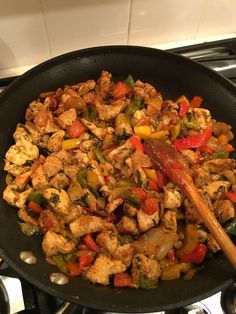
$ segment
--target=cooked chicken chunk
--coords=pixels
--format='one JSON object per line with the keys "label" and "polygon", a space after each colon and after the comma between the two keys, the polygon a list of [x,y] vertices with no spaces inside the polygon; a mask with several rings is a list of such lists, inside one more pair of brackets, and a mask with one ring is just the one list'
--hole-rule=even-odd
{"label": "cooked chicken chunk", "polygon": [[6,159],[16,165],[20,166],[24,165],[27,161],[32,161],[38,158],[39,156],[39,152],[38,147],[30,142],[26,141],[17,141],[16,144],[11,146],[7,152],[5,158],[6,156]]}
{"label": "cooked chicken chunk", "polygon": [[71,108],[71,109],[65,111],[58,117],[57,121],[59,125],[60,125],[62,129],[66,129],[66,127],[70,125],[76,120],[77,116],[77,114],[75,108]]}
{"label": "cooked chicken chunk", "polygon": [[159,212],[159,211],[151,215],[150,215],[146,213],[141,209],[139,209],[137,213],[137,220],[139,229],[143,232],[145,232],[153,227],[158,224],[160,219]]}
{"label": "cooked chicken chunk", "polygon": [[[153,286],[157,285],[157,281],[161,274],[161,269],[159,263],[155,260],[147,257],[143,254],[136,254],[133,259],[132,264],[132,271],[131,269],[133,279],[136,284],[142,287],[144,281],[146,280],[153,281]],[[144,285],[143,288],[145,288]]]}
{"label": "cooked chicken chunk", "polygon": [[90,132],[94,134],[98,139],[103,140],[106,134],[109,133],[113,133],[115,129],[111,128],[97,127],[95,124],[85,119],[81,119],[81,120],[86,127],[90,130]]}
{"label": "cooked chicken chunk", "polygon": [[48,177],[42,165],[41,165],[32,173],[31,177],[32,181],[32,184],[35,190],[40,189],[48,187],[49,184]]}
{"label": "cooked chicken chunk", "polygon": [[96,101],[96,108],[98,112],[100,120],[108,121],[116,117],[119,113],[123,111],[128,104],[127,100],[119,99],[113,102],[112,104],[108,105],[104,104],[102,101],[97,98]]}
{"label": "cooked chicken chunk", "polygon": [[188,223],[198,224],[202,223],[202,219],[200,215],[199,215],[197,210],[187,198],[185,198],[184,202],[183,202],[185,210],[185,214],[186,220]]}
{"label": "cooked chicken chunk", "polygon": [[86,80],[88,81],[79,84],[78,87],[78,91],[81,96],[83,96],[94,89],[96,85],[96,82],[93,80]]}
{"label": "cooked chicken chunk", "polygon": [[111,259],[106,256],[102,254],[99,254],[94,263],[89,269],[85,275],[85,277],[94,283],[98,283],[103,285],[107,285],[110,283],[109,280],[110,275],[117,273],[123,272],[125,271],[127,267],[119,260]]}
{"label": "cooked chicken chunk", "polygon": [[208,125],[211,119],[211,115],[209,110],[202,108],[194,108],[193,111],[193,116],[197,123],[200,127],[201,129],[205,129]]}
{"label": "cooked chicken chunk", "polygon": [[202,166],[203,168],[203,169],[207,170],[211,173],[220,173],[226,170],[235,168],[236,166],[236,161],[233,159],[227,158],[229,159],[217,159],[211,160],[204,162]]}
{"label": "cooked chicken chunk", "polygon": [[106,211],[109,213],[111,213],[116,210],[116,208],[124,202],[122,198],[118,198],[108,203],[106,207]]}
{"label": "cooked chicken chunk", "polygon": [[220,247],[216,241],[212,234],[209,234],[207,241],[207,245],[211,252],[212,251],[214,253],[215,253],[221,250]]}
{"label": "cooked chicken chunk", "polygon": [[30,166],[19,166],[12,163],[7,160],[5,160],[4,170],[11,174],[12,175],[16,177],[26,172],[30,169]]}
{"label": "cooked chicken chunk", "polygon": [[50,182],[49,182],[51,186],[55,188],[60,190],[61,189],[66,189],[69,185],[70,182],[69,179],[64,173],[60,172],[58,173],[51,178]]}
{"label": "cooked chicken chunk", "polygon": [[17,176],[13,182],[13,184],[17,186],[20,190],[23,190],[28,183],[30,179],[31,173],[31,171],[28,171],[24,173],[18,176]]}
{"label": "cooked chicken chunk", "polygon": [[34,216],[30,215],[30,211],[29,209],[25,207],[21,207],[18,211],[18,217],[23,221],[28,224],[37,226],[38,224],[38,219],[33,217]]}
{"label": "cooked chicken chunk", "polygon": [[170,182],[164,188],[164,206],[165,208],[174,209],[180,207],[182,203],[183,199],[183,195],[180,189]]}
{"label": "cooked chicken chunk", "polygon": [[89,233],[98,232],[104,230],[113,230],[114,226],[110,223],[107,222],[101,218],[96,216],[86,215],[84,215],[75,220],[71,223],[70,222],[70,227],[71,231],[74,236],[74,237],[78,238],[84,235]]}
{"label": "cooked chicken chunk", "polygon": [[69,214],[70,212],[70,200],[68,194],[63,190],[58,190],[54,188],[47,188],[49,189],[45,189],[42,191],[42,195],[48,200],[50,207],[51,205],[52,210],[59,214]]}
{"label": "cooked chicken chunk", "polygon": [[58,253],[68,254],[69,253],[75,248],[75,244],[71,241],[66,240],[63,236],[52,231],[48,231],[45,235],[45,236],[42,243],[42,247],[45,254],[49,257],[54,255]]}
{"label": "cooked chicken chunk", "polygon": [[162,218],[162,222],[163,222],[166,229],[168,229],[172,230],[176,232],[177,230],[177,218],[176,211],[172,210],[166,210],[163,215]]}
{"label": "cooked chicken chunk", "polygon": [[110,92],[112,84],[112,76],[109,72],[105,71],[102,71],[97,83],[98,83],[98,87],[99,93],[103,98]]}
{"label": "cooked chicken chunk", "polygon": [[228,191],[229,187],[230,187],[230,183],[227,181],[213,181],[215,182],[211,182],[204,186],[203,185],[203,190],[207,192],[210,197],[212,201],[214,201],[224,194],[224,192]]}
{"label": "cooked chicken chunk", "polygon": [[66,87],[61,97],[61,102],[64,106],[65,109],[70,109],[83,110],[86,106],[86,104],[82,97],[74,90]]}
{"label": "cooked chicken chunk", "polygon": [[117,229],[119,233],[124,234],[126,234],[137,235],[139,231],[138,232],[137,221],[133,218],[131,218],[127,216],[123,216],[119,222],[116,226]]}
{"label": "cooked chicken chunk", "polygon": [[119,147],[114,149],[107,154],[106,156],[107,160],[111,162],[116,169],[120,169],[124,163],[124,162],[129,155],[134,151],[134,149],[133,145],[130,140],[127,140],[124,144],[119,146]]}
{"label": "cooked chicken chunk", "polygon": [[48,151],[51,152],[59,152],[61,149],[62,145],[62,141],[65,135],[65,132],[62,130],[60,130],[52,134],[48,141],[47,146]]}
{"label": "cooked chicken chunk", "polygon": [[53,176],[63,169],[63,165],[61,160],[57,157],[55,156],[51,156],[51,155],[47,157],[43,165],[43,168],[45,172],[48,177],[52,177]]}
{"label": "cooked chicken chunk", "polygon": [[214,204],[215,210],[215,212],[216,216],[220,222],[221,223],[223,224],[228,220],[235,217],[235,211],[233,203],[229,200],[219,200]]}
{"label": "cooked chicken chunk", "polygon": [[33,190],[32,188],[29,188],[23,192],[19,192],[19,189],[17,185],[15,185],[11,184],[7,186],[3,193],[3,199],[10,205],[15,206],[19,208],[24,207],[29,195]]}
{"label": "cooked chicken chunk", "polygon": [[48,210],[44,210],[40,213],[39,220],[39,225],[42,232],[45,233],[49,231],[59,232],[60,230],[60,225],[55,214],[52,211]]}

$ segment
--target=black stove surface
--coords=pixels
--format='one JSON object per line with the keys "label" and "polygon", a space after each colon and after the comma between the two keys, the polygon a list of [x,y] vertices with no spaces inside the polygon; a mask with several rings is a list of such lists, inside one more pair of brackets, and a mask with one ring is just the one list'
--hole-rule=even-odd
{"label": "black stove surface", "polygon": [[[69,303],[49,295],[34,287],[19,276],[4,263],[0,257],[0,314],[16,313],[29,314],[81,314],[102,314],[103,312],[81,307],[81,306]],[[236,84],[236,39],[231,39],[200,44],[184,47],[172,49],[168,51],[182,55],[213,69]],[[165,312],[157,312],[160,314],[214,314],[236,314],[236,283],[227,289],[209,298],[184,308]],[[4,78],[0,80],[0,89],[11,83],[16,77]]]}

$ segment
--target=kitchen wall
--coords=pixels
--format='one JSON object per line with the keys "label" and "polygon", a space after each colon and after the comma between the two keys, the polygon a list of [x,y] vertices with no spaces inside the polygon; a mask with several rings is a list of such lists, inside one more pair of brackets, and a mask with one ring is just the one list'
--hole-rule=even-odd
{"label": "kitchen wall", "polygon": [[30,67],[54,56],[70,51],[82,48],[100,45],[123,44],[150,46],[163,48],[190,43],[197,40],[202,41],[217,36],[229,37],[236,36],[236,0],[230,0],[66,0],[0,0],[0,77],[17,74],[24,71]]}

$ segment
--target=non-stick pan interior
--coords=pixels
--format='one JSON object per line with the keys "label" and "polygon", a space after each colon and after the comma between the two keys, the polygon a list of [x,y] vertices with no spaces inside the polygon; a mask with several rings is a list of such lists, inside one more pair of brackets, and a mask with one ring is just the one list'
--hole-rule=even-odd
{"label": "non-stick pan interior", "polygon": [[[41,92],[55,89],[70,84],[89,79],[97,79],[102,70],[110,71],[113,75],[114,80],[123,79],[130,73],[136,79],[151,83],[163,94],[164,98],[174,99],[183,94],[191,97],[198,94],[203,97],[205,107],[209,108],[216,119],[227,122],[233,126],[235,133],[236,111],[236,88],[226,80],[202,66],[178,56],[154,49],[126,46],[93,48],[70,53],[50,60],[29,71],[13,83],[3,94],[0,98],[0,139],[1,147],[0,154],[1,166],[0,189],[1,195],[5,187],[5,175],[2,170],[4,156],[7,149],[13,142],[12,135],[17,123],[24,122],[25,109],[31,101],[38,97]],[[77,303],[99,309],[121,312],[148,312],[174,308],[191,303],[214,293],[231,283],[235,274],[233,269],[221,254],[217,255],[214,259],[207,261],[202,270],[191,280],[160,281],[158,288],[153,290],[118,289],[93,285],[81,279],[72,278],[67,286],[56,286],[49,281],[49,274],[58,270],[46,262],[41,249],[40,237],[28,237],[22,234],[18,225],[17,209],[9,206],[0,199],[0,252],[11,266],[30,282],[49,293]],[[32,250],[38,259],[37,265],[27,265],[19,259],[19,253],[23,250]]]}

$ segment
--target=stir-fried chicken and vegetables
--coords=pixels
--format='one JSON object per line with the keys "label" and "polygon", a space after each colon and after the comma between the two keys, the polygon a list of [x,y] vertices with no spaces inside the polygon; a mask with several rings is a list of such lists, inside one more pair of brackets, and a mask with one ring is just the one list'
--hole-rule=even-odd
{"label": "stir-fried chicken and vegetables", "polygon": [[[135,79],[130,75],[122,82],[114,82],[111,73],[103,71],[97,81],[91,80],[40,94],[39,98],[30,103],[26,111],[25,124],[18,124],[13,135],[15,142],[6,153],[4,170],[8,173],[6,177],[7,185],[3,197],[7,203],[18,208],[19,226],[26,235],[38,234],[42,236],[42,248],[48,262],[55,265],[63,272],[71,276],[81,276],[93,283],[105,285],[112,284],[116,287],[153,288],[157,286],[159,280],[172,280],[182,276],[186,279],[191,278],[205,260],[221,249],[207,229],[197,211],[191,203],[183,194],[161,171],[154,168],[142,145],[145,139],[160,139],[171,145],[182,154],[189,166],[196,186],[208,206],[213,212],[228,234],[236,236],[236,162],[228,156],[234,149],[230,142],[233,138],[230,126],[223,122],[218,122],[213,119],[209,110],[201,108],[202,98],[198,96],[188,99],[184,95],[176,100],[164,100],[159,92],[151,85]],[[179,167],[177,162],[172,167]]]}

